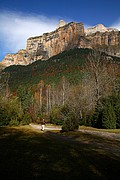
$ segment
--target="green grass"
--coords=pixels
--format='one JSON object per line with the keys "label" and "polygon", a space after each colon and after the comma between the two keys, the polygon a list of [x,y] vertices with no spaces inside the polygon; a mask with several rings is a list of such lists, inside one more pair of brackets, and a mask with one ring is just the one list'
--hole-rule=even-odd
{"label": "green grass", "polygon": [[57,179],[75,179],[79,179],[83,180],[88,179],[118,179],[120,172],[120,141],[104,138],[93,135],[87,134],[80,132],[75,132],[62,134],[53,132],[49,132],[47,131],[43,133],[39,130],[35,130],[28,126],[22,127],[0,127],[0,179],[10,180],[37,179]]}

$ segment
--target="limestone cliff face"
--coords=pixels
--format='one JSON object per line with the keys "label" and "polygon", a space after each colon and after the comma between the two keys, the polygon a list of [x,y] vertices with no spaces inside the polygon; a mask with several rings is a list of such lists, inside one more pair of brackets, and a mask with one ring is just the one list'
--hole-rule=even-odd
{"label": "limestone cliff face", "polygon": [[[33,38],[29,38],[27,41],[27,45],[26,49],[29,54],[33,57],[37,59],[48,59],[48,58],[57,54],[65,50],[70,49],[76,47],[80,47],[84,46],[84,42],[82,42],[82,39],[84,35],[84,27],[82,23],[75,23],[73,22],[58,28],[54,31],[50,33],[46,33],[41,36]],[[83,43],[80,43],[81,42]]]}
{"label": "limestone cliff face", "polygon": [[112,32],[105,31],[107,32],[104,32],[100,33],[102,32],[97,32],[93,34],[87,36],[89,40],[90,38],[91,42],[92,47],[93,46],[97,45],[101,45],[104,46],[102,45],[111,46],[118,46],[116,47],[120,48],[120,32],[118,31],[110,31]]}
{"label": "limestone cliff face", "polygon": [[28,65],[30,63],[31,59],[30,55],[26,52],[28,51],[21,49],[23,50],[19,50],[16,54],[7,54],[4,59],[3,58],[2,64],[6,66],[15,65],[13,64],[18,65]]}
{"label": "limestone cliff face", "polygon": [[47,59],[50,57],[55,55],[65,50],[75,48],[75,47],[80,48],[92,48],[97,46],[98,45],[102,47],[100,48],[103,48],[107,46],[110,51],[112,46],[113,49],[117,48],[118,49],[118,53],[120,56],[120,32],[117,30],[113,28],[107,28],[101,24],[98,25],[94,27],[84,30],[84,25],[81,23],[75,23],[73,22],[66,25],[62,22],[61,26],[57,26],[59,27],[54,31],[50,33],[43,34],[43,36],[36,37],[30,38],[27,41],[27,45],[26,49],[31,56],[32,56],[34,60]]}
{"label": "limestone cliff face", "polygon": [[78,23],[72,22],[68,24],[67,24],[62,20],[61,20],[56,30],[49,33],[46,33],[41,36],[33,37],[29,37],[31,38],[27,39],[27,43],[26,50],[21,50],[19,51],[15,54],[7,54],[3,60],[2,63],[7,66],[11,65],[16,64],[26,65],[37,60],[45,60],[65,50],[67,50],[75,48],[92,48],[98,46],[102,48],[103,47],[108,47],[109,51],[113,52],[112,56],[114,53],[113,48],[116,52],[115,53],[120,56],[120,33],[118,30],[111,28],[107,28],[102,25],[101,24],[91,28],[86,29],[85,31],[83,23]]}
{"label": "limestone cliff face", "polygon": [[99,31],[100,32],[106,32],[107,30],[107,29],[104,25],[100,24],[97,25],[89,28],[88,27],[85,31],[87,35],[89,35]]}
{"label": "limestone cliff face", "polygon": [[102,32],[100,33],[105,32],[118,31],[117,29],[113,28],[108,28],[106,27],[102,24],[98,24],[98,25],[85,29],[86,36],[87,35],[93,34],[97,32]]}
{"label": "limestone cliff face", "polygon": [[60,20],[60,21],[57,27],[58,28],[62,27],[66,25],[66,22],[64,20]]}
{"label": "limestone cliff face", "polygon": [[118,52],[120,56],[120,31],[116,30],[118,29],[112,28],[106,28],[104,25],[100,24],[99,25],[89,28],[85,30],[86,36],[91,42],[91,46],[94,47],[98,46],[99,44],[99,47],[103,48],[104,47],[110,49],[108,50],[116,49]]}

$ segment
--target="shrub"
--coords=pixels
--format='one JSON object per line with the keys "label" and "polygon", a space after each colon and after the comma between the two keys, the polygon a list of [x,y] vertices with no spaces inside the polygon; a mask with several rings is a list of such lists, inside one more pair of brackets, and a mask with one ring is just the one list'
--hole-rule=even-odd
{"label": "shrub", "polygon": [[64,132],[73,131],[77,130],[79,127],[79,121],[78,120],[73,113],[70,113],[68,117],[66,117],[64,123],[62,127],[62,131]]}
{"label": "shrub", "polygon": [[19,124],[21,120],[22,115],[22,111],[20,105],[20,104],[17,98],[12,97],[8,99],[4,98],[5,97],[0,97],[0,126],[15,125],[19,125]]}
{"label": "shrub", "polygon": [[7,111],[4,107],[0,107],[0,126],[5,126],[9,125],[9,121],[10,121],[9,117],[7,113]]}
{"label": "shrub", "polygon": [[22,118],[21,125],[28,125],[30,122],[30,116],[26,113],[24,114],[23,114]]}
{"label": "shrub", "polygon": [[17,118],[15,119],[11,119],[9,123],[10,126],[18,126],[20,123],[18,119]]}
{"label": "shrub", "polygon": [[88,126],[92,126],[92,122],[93,124],[92,119],[92,115],[86,115],[88,116],[83,116],[80,120],[80,125]]}
{"label": "shrub", "polygon": [[62,125],[64,120],[63,119],[60,109],[56,107],[54,107],[51,112],[50,115],[50,123],[58,125]]}

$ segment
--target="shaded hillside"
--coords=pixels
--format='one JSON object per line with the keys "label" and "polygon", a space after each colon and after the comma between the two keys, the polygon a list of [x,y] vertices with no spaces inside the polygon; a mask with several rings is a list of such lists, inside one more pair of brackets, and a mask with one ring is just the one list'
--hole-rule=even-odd
{"label": "shaded hillside", "polygon": [[46,61],[37,61],[32,64],[26,66],[16,65],[11,66],[6,68],[5,71],[10,73],[9,85],[11,89],[16,88],[20,85],[29,86],[39,83],[42,80],[46,82],[44,83],[53,83],[51,82],[58,83],[62,76],[65,76],[70,82],[74,82],[75,83],[80,77],[82,67],[84,64],[90,51],[89,49],[73,49],[75,50],[65,51],[55,56]]}
{"label": "shaded hillside", "polygon": [[[3,71],[8,72],[10,73],[10,77],[9,82],[10,89],[15,89],[19,87],[21,85],[29,87],[39,83],[42,79],[45,83],[45,84],[58,83],[63,76],[65,76],[68,81],[73,84],[74,84],[78,83],[81,78],[84,74],[85,73],[84,68],[85,63],[88,58],[89,54],[93,51],[89,49],[71,49],[73,50],[65,51],[57,55],[52,57],[49,60],[45,61],[39,61],[39,60],[31,64],[26,66],[16,65],[8,67]],[[119,58],[114,60],[118,60],[119,62]]]}

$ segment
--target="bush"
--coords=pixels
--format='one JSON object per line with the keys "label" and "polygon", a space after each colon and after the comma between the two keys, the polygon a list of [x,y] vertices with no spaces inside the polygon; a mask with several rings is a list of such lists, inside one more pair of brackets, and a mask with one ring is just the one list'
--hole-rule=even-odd
{"label": "bush", "polygon": [[59,108],[53,108],[50,114],[50,123],[58,125],[62,125],[64,121],[60,110]]}
{"label": "bush", "polygon": [[19,125],[21,120],[23,119],[21,119],[22,115],[22,111],[20,105],[20,104],[17,98],[13,97],[12,97],[8,99],[4,98],[5,97],[0,97],[0,126],[15,125]]}
{"label": "bush", "polygon": [[10,121],[9,117],[7,113],[7,111],[4,107],[0,107],[0,126],[5,126],[9,125],[9,121]]}
{"label": "bush", "polygon": [[21,125],[29,125],[30,121],[30,116],[26,113],[24,114],[23,114],[22,118]]}
{"label": "bush", "polygon": [[79,121],[78,120],[73,113],[70,113],[68,117],[67,116],[62,127],[62,131],[65,132],[78,130],[79,126]]}
{"label": "bush", "polygon": [[18,119],[17,118],[15,119],[10,120],[9,125],[12,126],[18,126],[20,123]]}
{"label": "bush", "polygon": [[86,115],[88,116],[83,116],[80,120],[80,125],[89,126],[91,127],[93,122],[92,121],[92,115]]}

